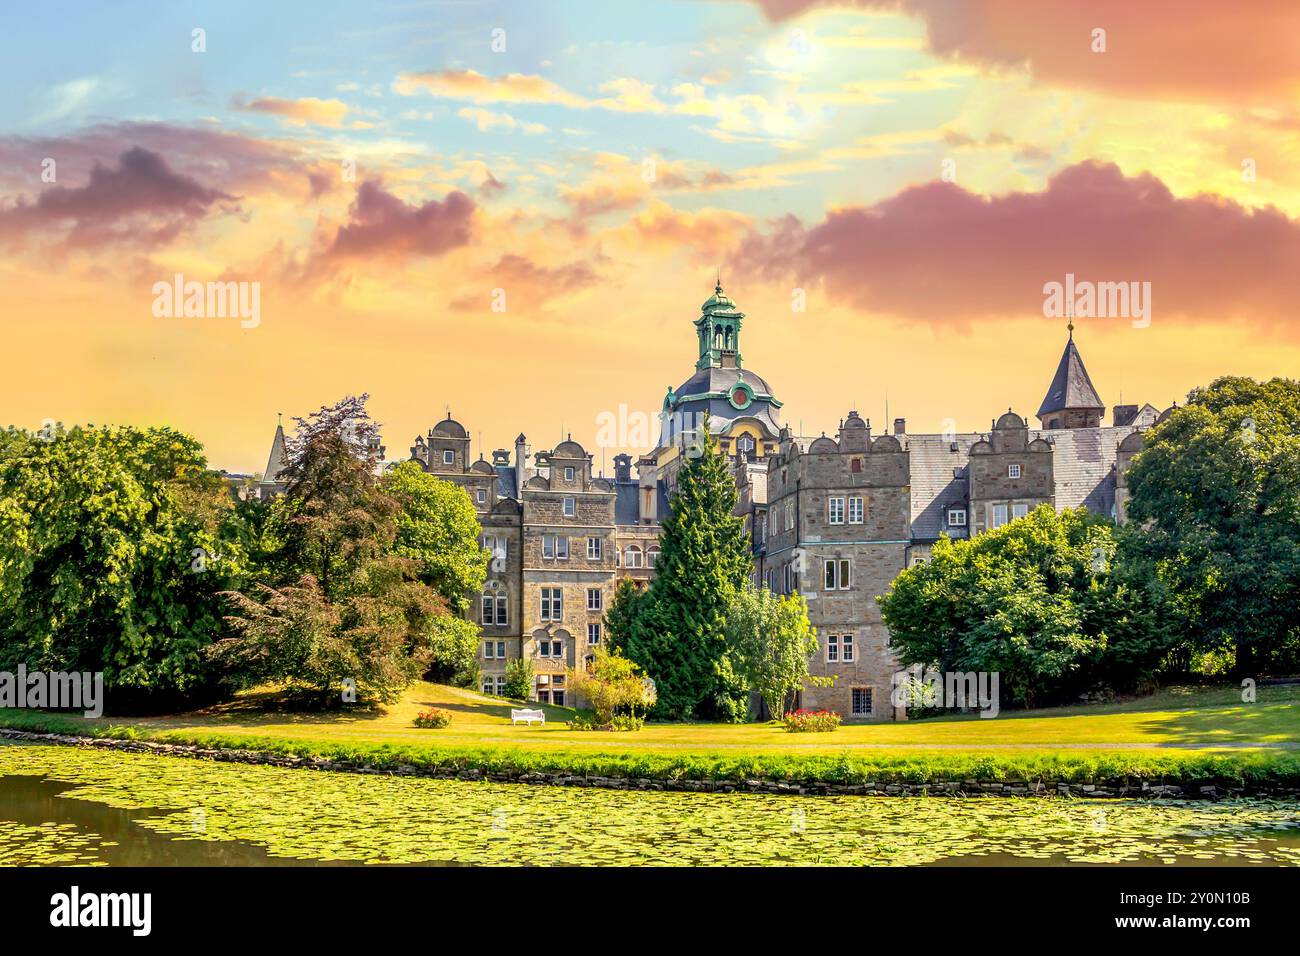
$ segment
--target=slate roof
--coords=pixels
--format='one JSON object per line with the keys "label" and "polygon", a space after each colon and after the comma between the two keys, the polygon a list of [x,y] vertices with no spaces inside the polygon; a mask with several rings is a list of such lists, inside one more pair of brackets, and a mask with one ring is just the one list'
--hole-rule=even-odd
{"label": "slate roof", "polygon": [[1046,414],[1069,409],[1105,409],[1103,404],[1092,383],[1071,334],[1046,395],[1037,413],[1040,418]]}
{"label": "slate roof", "polygon": [[515,486],[516,482],[516,474],[514,466],[493,466],[497,476],[497,496],[501,498],[511,498],[518,499],[519,495]]}
{"label": "slate roof", "polygon": [[[1119,443],[1138,428],[1112,426],[1080,429],[1029,430],[1028,441],[1043,439],[1052,444],[1055,504],[1057,511],[1086,505],[1092,513],[1110,516],[1115,498],[1114,467]],[[912,538],[918,541],[936,540],[944,529],[959,537],[959,529],[945,529],[944,508],[955,503],[966,504],[967,484],[965,476],[954,478],[954,469],[966,469],[972,445],[987,437],[982,433],[964,433],[950,436],[913,434],[904,436],[910,453]],[[958,446],[956,451],[949,450],[953,442]]]}
{"label": "slate roof", "polygon": [[615,525],[640,525],[639,494],[639,485],[635,482],[615,482],[616,497],[615,502]]}
{"label": "slate roof", "polygon": [[267,465],[263,473],[263,481],[274,482],[279,478],[280,473],[286,465],[285,439],[283,427],[278,424],[269,456]]}

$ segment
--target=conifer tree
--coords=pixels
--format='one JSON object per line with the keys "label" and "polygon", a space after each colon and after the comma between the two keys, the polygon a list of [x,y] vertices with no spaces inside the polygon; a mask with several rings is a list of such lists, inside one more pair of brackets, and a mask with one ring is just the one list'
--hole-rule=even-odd
{"label": "conifer tree", "polygon": [[747,714],[746,687],[727,655],[726,617],[737,595],[746,582],[751,564],[751,548],[741,519],[734,514],[738,500],[735,482],[706,418],[696,439],[687,445],[689,453],[678,479],[663,526],[655,578],[640,604],[627,641],[627,654],[654,680],[659,698],[654,713],[661,718],[743,720]]}

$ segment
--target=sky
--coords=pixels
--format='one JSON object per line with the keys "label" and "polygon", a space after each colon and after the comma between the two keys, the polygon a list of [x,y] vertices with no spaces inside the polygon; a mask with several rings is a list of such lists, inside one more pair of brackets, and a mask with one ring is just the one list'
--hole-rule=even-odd
{"label": "sky", "polygon": [[[365,391],[392,459],[450,411],[486,454],[525,433],[536,451],[572,434],[602,463],[621,450],[645,451],[666,391],[689,378],[696,356],[695,320],[717,277],[744,312],[743,363],[769,381],[795,431],[818,435],[855,408],[881,432],[887,417],[907,417],[909,431],[980,430],[1007,408],[1033,416],[1065,346],[1067,317],[1044,313],[1048,283],[1138,283],[1143,310],[1075,316],[1075,338],[1103,401],[1167,406],[1221,375],[1294,376],[1300,354],[1300,6],[1286,0],[1137,4],[1122,0],[843,0],[692,0],[688,2],[322,2],[303,4],[228,2],[41,3],[10,14],[0,37],[0,297],[5,345],[0,404],[6,423],[170,424],[200,438],[214,467],[249,473],[263,468],[276,422]],[[245,310],[206,297],[207,283],[237,283]],[[206,291],[186,310],[186,282]]]}

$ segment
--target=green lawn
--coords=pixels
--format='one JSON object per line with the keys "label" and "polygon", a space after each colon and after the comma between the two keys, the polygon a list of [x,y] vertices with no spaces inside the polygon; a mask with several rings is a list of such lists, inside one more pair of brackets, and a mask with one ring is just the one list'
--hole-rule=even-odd
{"label": "green lawn", "polygon": [[[548,706],[545,726],[510,726],[511,702],[441,685],[421,683],[410,688],[396,704],[372,711],[320,714],[284,711],[272,692],[247,693],[232,702],[194,712],[164,717],[69,719],[70,723],[93,733],[127,725],[154,739],[252,738],[359,746],[431,747],[655,754],[852,754],[856,756],[938,752],[1026,752],[1080,755],[1100,751],[1300,751],[1300,686],[1261,688],[1257,703],[1242,704],[1238,689],[1174,689],[1129,702],[1024,712],[1003,712],[998,718],[948,717],[913,721],[844,725],[831,734],[789,734],[776,724],[652,724],[636,733],[576,732],[564,726],[572,710]],[[410,725],[417,711],[433,705],[453,711],[454,721],[447,729],[421,730]],[[0,710],[0,723],[22,725],[36,715]]]}

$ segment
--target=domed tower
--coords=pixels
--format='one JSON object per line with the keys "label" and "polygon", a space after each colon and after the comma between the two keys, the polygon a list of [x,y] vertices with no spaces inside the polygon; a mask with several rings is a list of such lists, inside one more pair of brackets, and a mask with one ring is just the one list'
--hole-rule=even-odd
{"label": "domed tower", "polygon": [[742,455],[751,460],[775,452],[781,428],[779,414],[782,403],[775,398],[767,382],[757,374],[744,368],[739,339],[744,314],[724,292],[719,280],[712,295],[701,305],[701,314],[694,322],[697,335],[698,355],[694,374],[677,389],[669,388],[663,404],[659,448],[683,447],[708,415],[711,432],[719,438],[725,452],[734,457]]}

